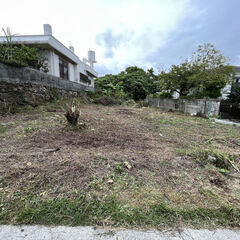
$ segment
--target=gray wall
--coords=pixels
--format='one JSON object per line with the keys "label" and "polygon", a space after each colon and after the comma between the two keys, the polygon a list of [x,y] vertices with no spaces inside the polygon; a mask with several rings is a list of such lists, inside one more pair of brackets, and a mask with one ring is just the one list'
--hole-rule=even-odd
{"label": "gray wall", "polygon": [[196,100],[176,99],[169,99],[151,98],[147,98],[147,102],[149,106],[154,106],[162,109],[169,110],[179,111],[190,114],[195,115],[199,113],[203,114],[207,116],[219,115],[220,101],[221,100],[213,99],[200,99]]}
{"label": "gray wall", "polygon": [[15,67],[7,65],[0,63],[0,102],[37,105],[42,102],[51,100],[60,96],[69,97],[74,97],[83,95],[88,91],[93,91],[93,88],[90,88],[79,83],[64,80],[60,78],[29,68],[23,68]]}

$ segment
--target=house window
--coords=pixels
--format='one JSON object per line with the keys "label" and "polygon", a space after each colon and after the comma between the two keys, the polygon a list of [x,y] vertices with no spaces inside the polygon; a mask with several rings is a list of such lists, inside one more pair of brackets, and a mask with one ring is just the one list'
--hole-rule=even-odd
{"label": "house window", "polygon": [[64,79],[69,80],[69,69],[68,62],[65,60],[59,57],[59,67],[60,77]]}
{"label": "house window", "polygon": [[90,85],[91,85],[91,81],[88,77],[88,76],[82,73],[80,73],[80,82]]}

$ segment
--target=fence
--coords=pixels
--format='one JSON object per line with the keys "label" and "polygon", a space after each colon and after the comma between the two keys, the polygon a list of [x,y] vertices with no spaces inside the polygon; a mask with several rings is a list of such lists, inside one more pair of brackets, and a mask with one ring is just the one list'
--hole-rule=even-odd
{"label": "fence", "polygon": [[147,98],[147,102],[149,106],[154,106],[163,109],[168,110],[179,111],[193,115],[200,114],[198,113],[208,116],[219,115],[220,104],[220,100],[216,99],[199,99],[195,100],[177,99],[169,99],[151,98]]}

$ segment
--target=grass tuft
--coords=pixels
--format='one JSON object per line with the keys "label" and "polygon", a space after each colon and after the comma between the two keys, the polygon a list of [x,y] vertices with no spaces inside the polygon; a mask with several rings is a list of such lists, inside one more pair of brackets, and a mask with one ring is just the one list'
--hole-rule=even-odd
{"label": "grass tuft", "polygon": [[191,148],[189,149],[177,149],[177,153],[178,153],[181,155],[185,155],[189,156],[194,157],[201,166],[204,166],[208,164],[212,164],[218,168],[222,169],[226,169],[229,170],[231,166],[231,162],[234,162],[236,158],[239,158],[236,155],[218,151],[218,150],[211,148],[207,149],[197,148]]}

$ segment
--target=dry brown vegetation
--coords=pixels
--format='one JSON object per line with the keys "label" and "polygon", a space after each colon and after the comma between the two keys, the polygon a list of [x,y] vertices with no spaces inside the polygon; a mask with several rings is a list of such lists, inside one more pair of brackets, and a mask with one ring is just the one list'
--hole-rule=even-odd
{"label": "dry brown vegetation", "polygon": [[[64,111],[54,103],[48,105],[0,118],[1,125],[0,132],[0,188],[6,199],[12,199],[17,193],[25,195],[26,189],[44,199],[59,198],[66,196],[73,198],[80,194],[95,195],[100,199],[110,194],[114,193],[125,206],[135,206],[145,208],[154,203],[164,201],[167,205],[177,207],[206,207],[216,208],[222,205],[240,206],[240,174],[228,163],[228,158],[233,159],[234,163],[239,167],[240,145],[240,128],[213,123],[209,120],[189,116],[179,113],[162,111],[158,109],[148,108],[137,108],[133,106],[115,106],[109,107],[98,105],[82,104],[80,124],[76,127],[68,125],[64,117]],[[229,171],[222,170],[209,160],[209,156],[214,158],[213,152],[223,157]]]}

